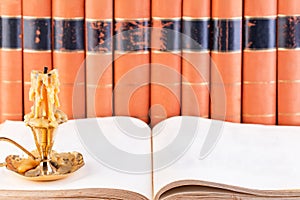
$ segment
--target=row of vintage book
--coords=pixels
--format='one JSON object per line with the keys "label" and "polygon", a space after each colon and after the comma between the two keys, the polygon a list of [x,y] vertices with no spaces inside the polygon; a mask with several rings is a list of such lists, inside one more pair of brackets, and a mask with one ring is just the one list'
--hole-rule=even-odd
{"label": "row of vintage book", "polygon": [[68,114],[69,118],[77,118],[111,116],[132,116],[154,125],[166,118],[182,115],[197,116],[234,122],[266,124],[300,125],[300,72],[299,68],[300,62],[300,4],[295,0],[118,0],[0,0],[0,27],[1,31],[0,68],[0,121],[8,119],[20,120],[29,112],[32,105],[29,101],[30,73],[33,69],[41,69],[45,66],[58,69],[61,83],[60,90],[61,109]]}

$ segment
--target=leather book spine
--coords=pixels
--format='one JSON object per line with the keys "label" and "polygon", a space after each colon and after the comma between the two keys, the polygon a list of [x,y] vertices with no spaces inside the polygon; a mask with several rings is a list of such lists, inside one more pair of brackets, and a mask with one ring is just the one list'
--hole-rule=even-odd
{"label": "leather book spine", "polygon": [[42,70],[46,65],[51,71],[52,67],[52,50],[51,13],[51,0],[23,0],[22,4],[23,22],[23,82],[24,112],[26,114],[30,112],[34,102],[29,101],[29,91],[31,84],[30,79],[30,75],[32,70]]}
{"label": "leather book spine", "polygon": [[112,70],[113,54],[112,55],[113,40],[112,36],[113,32],[113,0],[86,0],[85,12],[86,20],[86,38],[85,36],[86,44],[86,95],[87,117],[99,117],[112,116],[113,112],[112,97],[113,99],[113,74]]}
{"label": "leather book spine", "polygon": [[150,35],[149,29],[150,25],[150,0],[129,0],[125,1],[121,0],[114,0],[115,33],[114,66],[114,114],[116,115],[129,116],[138,118],[148,123],[149,119],[148,113],[149,109],[150,87],[149,85],[150,81],[150,53],[149,49]]}
{"label": "leather book spine", "polygon": [[277,95],[278,101],[278,105],[277,109],[278,115],[278,125],[300,125],[300,69],[300,6],[299,1],[295,0],[278,0],[278,27],[277,31],[278,35],[277,39],[278,49],[277,57],[278,73],[277,77],[278,91]]}
{"label": "leather book spine", "polygon": [[209,46],[211,6],[210,0],[183,0],[182,37],[182,96],[181,115],[196,116],[207,118],[209,117],[209,106],[210,98],[209,100],[210,66],[210,46]]}
{"label": "leather book spine", "polygon": [[211,56],[212,60],[211,65],[211,109],[210,113],[212,119],[222,120],[239,123],[241,120],[241,95],[242,63],[242,14],[243,8],[242,6],[243,0],[212,0],[212,32],[213,32],[211,48]]}
{"label": "leather book spine", "polygon": [[243,119],[241,120],[245,123],[267,124],[269,125],[276,124],[276,73],[277,61],[276,36],[277,0],[267,0],[263,1],[257,0],[244,0],[244,13],[245,23],[244,27],[245,31],[244,37],[243,64],[243,93],[242,113]]}
{"label": "leather book spine", "polygon": [[166,0],[162,1],[158,0],[152,0],[152,23],[151,46],[151,106],[150,110],[151,126],[153,126],[163,120],[173,116],[177,116],[181,114],[181,38],[182,0]]}
{"label": "leather book spine", "polygon": [[59,96],[62,110],[67,114],[69,119],[76,118],[84,118],[86,115],[85,110],[86,106],[85,101],[85,65],[84,60],[85,60],[84,23],[84,16],[85,7],[84,0],[52,0],[52,7],[53,29],[53,68],[58,69],[61,84]]}
{"label": "leather book spine", "polygon": [[0,107],[0,122],[7,120],[23,120],[22,89],[22,13],[21,0],[0,0],[0,33],[1,31],[0,40]]}

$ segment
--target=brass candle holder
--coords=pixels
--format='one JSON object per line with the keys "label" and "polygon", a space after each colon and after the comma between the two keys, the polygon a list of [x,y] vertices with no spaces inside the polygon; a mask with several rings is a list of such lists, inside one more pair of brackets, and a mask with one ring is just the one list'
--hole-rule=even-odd
{"label": "brass candle holder", "polygon": [[83,158],[81,154],[77,152],[58,153],[52,150],[55,138],[56,131],[59,125],[67,121],[67,117],[65,113],[58,109],[59,105],[58,92],[59,94],[59,82],[57,70],[48,71],[47,67],[45,67],[43,72],[34,70],[31,73],[31,86],[29,94],[29,99],[35,103],[31,108],[31,112],[25,115],[25,124],[31,128],[34,138],[35,143],[37,150],[30,152],[14,141],[8,138],[0,137],[0,140],[12,143],[28,155],[28,158],[23,158],[17,155],[10,155],[6,157],[6,163],[0,164],[0,166],[6,166],[6,168],[17,173],[18,174],[31,180],[43,181],[52,180],[56,180],[65,177],[81,168],[84,164]]}

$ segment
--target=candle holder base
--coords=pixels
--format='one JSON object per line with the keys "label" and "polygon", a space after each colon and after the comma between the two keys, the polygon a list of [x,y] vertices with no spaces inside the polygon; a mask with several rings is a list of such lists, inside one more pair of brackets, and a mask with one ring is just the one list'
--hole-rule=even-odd
{"label": "candle holder base", "polygon": [[[40,161],[34,160],[31,158],[24,158],[17,155],[10,155],[6,157],[6,168],[9,170],[14,172],[24,178],[34,181],[51,181],[61,179],[67,177],[75,172],[84,165],[83,157],[80,153],[76,152],[68,152],[58,153],[52,150],[51,155],[51,160]],[[34,151],[33,154],[37,154],[37,151]]]}
{"label": "candle holder base", "polygon": [[55,169],[51,164],[49,160],[45,160],[47,161],[41,161],[40,164],[40,170],[41,170],[40,174],[43,176],[47,175],[51,175],[55,174]]}

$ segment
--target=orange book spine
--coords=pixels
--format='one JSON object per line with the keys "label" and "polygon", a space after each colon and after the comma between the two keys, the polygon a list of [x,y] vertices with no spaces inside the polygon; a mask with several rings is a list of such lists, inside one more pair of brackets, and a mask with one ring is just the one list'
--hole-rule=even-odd
{"label": "orange book spine", "polygon": [[150,110],[151,126],[153,126],[159,122],[167,118],[180,115],[181,97],[181,29],[182,7],[182,0],[166,0],[162,1],[158,0],[152,0],[152,20],[151,51],[151,106]]}
{"label": "orange book spine", "polygon": [[29,101],[30,78],[30,74],[32,70],[42,70],[45,65],[50,69],[52,68],[52,64],[51,27],[51,0],[42,0],[38,1],[34,0],[23,0],[22,4],[23,22],[23,80],[24,86],[23,93],[24,101],[23,105],[25,114],[30,112],[33,102]]}
{"label": "orange book spine", "polygon": [[182,36],[182,96],[181,115],[198,116],[208,118],[209,116],[209,94],[210,72],[210,52],[209,39],[210,27],[211,5],[210,0],[183,0],[183,15],[182,22],[183,26],[182,31],[183,35]]}
{"label": "orange book spine", "polygon": [[113,57],[112,52],[113,40],[112,36],[113,30],[113,0],[86,0],[85,4],[86,28],[86,46],[85,44],[86,52],[86,95],[87,117],[97,117],[112,116],[113,111],[112,106],[113,89],[112,88],[113,82],[112,67]]}
{"label": "orange book spine", "polygon": [[211,65],[211,118],[214,119],[236,122],[241,122],[241,88],[242,66],[242,14],[243,8],[242,6],[243,0],[212,0],[212,24],[213,34],[211,52],[211,56],[212,60]]}
{"label": "orange book spine", "polygon": [[85,66],[84,62],[85,58],[84,31],[84,13],[85,9],[84,0],[52,0],[52,7],[53,29],[53,68],[58,69],[61,84],[59,96],[62,110],[67,114],[69,118],[82,118],[86,116],[85,109],[86,108],[85,101]]}
{"label": "orange book spine", "polygon": [[22,13],[21,0],[0,0],[0,30],[1,34],[0,39],[0,83],[0,122],[7,120],[22,120],[23,116],[22,109],[22,45],[22,21],[21,17]]}
{"label": "orange book spine", "polygon": [[149,42],[150,38],[149,34],[150,18],[150,0],[129,0],[125,1],[121,0],[114,0],[115,22],[115,35],[114,64],[114,114],[117,115],[130,116],[138,118],[148,123],[149,119],[148,115],[149,105],[150,85],[149,87],[150,79],[150,61]]}
{"label": "orange book spine", "polygon": [[242,121],[246,123],[271,124],[276,124],[276,72],[277,62],[276,39],[277,0],[267,0],[263,1],[259,0],[245,0],[244,4],[245,32],[243,58],[243,76],[242,117],[243,115]]}
{"label": "orange book spine", "polygon": [[278,52],[277,56],[278,62],[278,84],[278,106],[277,110],[278,114],[278,125],[300,125],[300,96],[299,92],[300,88],[300,21],[300,6],[299,1],[295,0],[278,0],[278,44]]}

